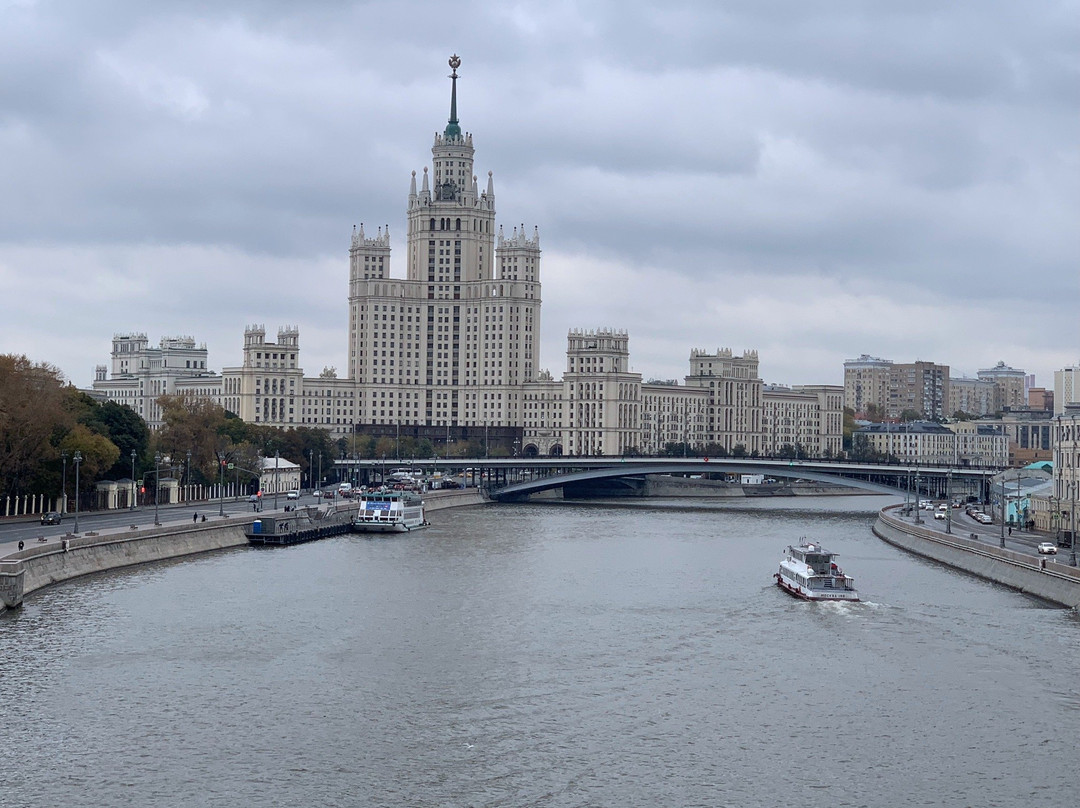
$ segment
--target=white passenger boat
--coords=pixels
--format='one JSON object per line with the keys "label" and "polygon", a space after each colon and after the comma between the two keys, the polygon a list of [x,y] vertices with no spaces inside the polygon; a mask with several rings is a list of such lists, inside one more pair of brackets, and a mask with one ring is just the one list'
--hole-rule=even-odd
{"label": "white passenger boat", "polygon": [[366,493],[360,496],[359,510],[352,524],[352,529],[356,532],[407,532],[428,526],[424,513],[424,503],[420,495],[410,492],[388,492],[386,493]]}
{"label": "white passenger boat", "polygon": [[804,540],[797,546],[787,546],[784,559],[780,563],[778,573],[773,574],[778,586],[794,596],[809,600],[834,600],[859,601],[859,596],[854,587],[854,578],[843,573],[834,560],[838,555],[827,551],[819,544],[809,543]]}

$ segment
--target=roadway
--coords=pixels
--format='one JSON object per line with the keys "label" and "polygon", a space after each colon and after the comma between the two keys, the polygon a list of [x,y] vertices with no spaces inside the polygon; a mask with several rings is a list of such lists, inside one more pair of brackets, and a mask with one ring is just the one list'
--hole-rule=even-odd
{"label": "roadway", "polygon": [[[8,518],[0,521],[0,557],[15,550],[20,539],[28,545],[44,541],[57,541],[74,533],[75,515],[68,512],[60,525],[41,525],[39,516]],[[155,519],[155,507],[142,506],[132,510],[99,511],[79,513],[79,535],[117,528],[126,529],[133,525],[140,527],[153,527]],[[199,520],[204,515],[207,521],[220,519],[221,502],[214,500],[159,507],[158,518],[163,525],[194,521],[197,513]],[[226,516],[243,517],[253,515],[253,506],[245,497],[237,499],[225,499],[224,512]],[[262,512],[273,513],[274,495],[263,495]],[[278,496],[278,510],[295,503],[286,499],[285,493]],[[297,504],[318,504],[322,501],[306,495]]]}
{"label": "roadway", "polygon": [[[1054,534],[1012,528],[1011,536],[1006,525],[1005,548],[1011,550],[1029,554],[1046,559],[1047,563],[1059,563],[1068,566],[1071,560],[1071,551],[1067,548],[1059,548],[1057,555],[1040,555],[1037,550],[1037,545],[1042,542],[1056,543]],[[952,513],[951,531],[953,535],[969,539],[973,533],[977,536],[977,540],[997,547],[1001,546],[1001,523],[985,524],[978,522],[966,514],[964,510],[953,508]],[[945,534],[948,521],[934,519],[932,510],[919,510],[919,526]],[[902,516],[897,510],[892,514],[908,523],[914,523],[914,516]]]}

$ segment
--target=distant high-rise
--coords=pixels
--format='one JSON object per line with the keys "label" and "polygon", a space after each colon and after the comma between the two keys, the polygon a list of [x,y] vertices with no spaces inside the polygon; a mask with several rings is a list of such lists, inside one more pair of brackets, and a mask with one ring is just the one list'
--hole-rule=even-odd
{"label": "distant high-rise", "polygon": [[979,370],[977,374],[980,380],[993,382],[997,389],[996,411],[1007,410],[1013,411],[1025,408],[1027,405],[1025,385],[1026,381],[1025,371],[1007,366],[1003,361],[999,361],[993,368]]}
{"label": "distant high-rise", "polygon": [[848,360],[844,362],[844,406],[859,415],[864,415],[871,404],[884,411],[888,401],[888,386],[893,362],[863,354],[856,359]]}

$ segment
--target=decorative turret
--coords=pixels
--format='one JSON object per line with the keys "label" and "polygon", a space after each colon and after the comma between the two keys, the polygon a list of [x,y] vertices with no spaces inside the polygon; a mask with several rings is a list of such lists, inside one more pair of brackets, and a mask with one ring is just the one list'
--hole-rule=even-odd
{"label": "decorative turret", "polygon": [[527,236],[523,223],[519,228],[515,227],[511,237],[506,238],[500,225],[496,244],[497,262],[499,269],[499,278],[503,280],[520,280],[534,283],[539,281],[539,273],[540,251],[538,229],[534,228],[533,238]]}
{"label": "decorative turret", "polygon": [[354,225],[350,251],[350,281],[371,278],[385,278],[389,276],[390,246],[389,226],[380,227],[375,237],[366,237],[362,222],[358,230]]}

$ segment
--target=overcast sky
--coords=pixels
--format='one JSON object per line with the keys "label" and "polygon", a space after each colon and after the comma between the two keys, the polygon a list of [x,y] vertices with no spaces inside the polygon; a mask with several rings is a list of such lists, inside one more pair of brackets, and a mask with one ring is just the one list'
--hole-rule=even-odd
{"label": "overcast sky", "polygon": [[95,364],[107,364],[114,332],[185,335],[206,343],[212,368],[239,364],[245,325],[299,326],[304,371],[346,368],[348,250],[353,224],[391,227],[394,277],[405,277],[405,214],[410,173],[430,165],[433,134],[445,127],[449,104],[448,56],[460,54],[459,119],[474,138],[477,175],[494,174],[499,224],[540,228],[543,257],[542,366],[562,373],[567,329],[609,327],[629,331],[632,368],[648,378],[683,378],[692,348],[758,349],[763,379],[773,383],[842,383],[843,360],[867,353],[901,362],[932,359],[965,376],[1003,360],[1052,387],[1052,371],[1079,361],[1080,155],[1079,0],[879,0],[703,0],[560,2],[254,0],[0,0],[0,350],[55,364],[77,385],[89,386]]}

